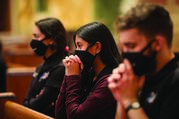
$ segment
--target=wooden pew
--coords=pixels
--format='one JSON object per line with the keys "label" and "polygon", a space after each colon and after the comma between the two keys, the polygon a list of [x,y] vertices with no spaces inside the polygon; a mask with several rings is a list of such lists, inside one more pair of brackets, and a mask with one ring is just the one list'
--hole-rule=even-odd
{"label": "wooden pew", "polygon": [[16,95],[12,92],[2,92],[4,93],[0,93],[0,99],[15,99],[16,97]]}
{"label": "wooden pew", "polygon": [[7,100],[1,100],[0,98],[0,108],[1,106],[0,110],[1,108],[0,113],[0,119],[55,119],[53,118],[48,116],[33,110],[17,103],[13,101]]}
{"label": "wooden pew", "polygon": [[53,119],[53,118],[38,112],[24,106],[15,102],[16,95],[12,92],[3,92],[5,93],[0,93],[0,119]]}
{"label": "wooden pew", "polygon": [[31,109],[23,106],[17,103],[10,101],[6,101],[4,105],[4,118],[2,119],[53,119],[53,118],[38,112]]}
{"label": "wooden pew", "polygon": [[9,100],[13,101],[14,100],[16,96],[15,95],[13,92],[2,92],[4,93],[0,93],[0,119],[3,119],[4,113],[4,105],[7,100]]}
{"label": "wooden pew", "polygon": [[25,96],[26,96],[28,90],[31,82],[33,71],[34,73],[35,67],[15,67],[13,68],[8,68],[7,81],[7,91],[14,92],[16,94],[16,98],[15,101],[20,104],[22,104],[23,101]]}

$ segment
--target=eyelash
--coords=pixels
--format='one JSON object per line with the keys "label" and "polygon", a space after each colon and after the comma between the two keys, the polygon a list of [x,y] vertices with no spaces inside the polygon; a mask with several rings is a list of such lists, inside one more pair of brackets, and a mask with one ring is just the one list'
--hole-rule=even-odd
{"label": "eyelash", "polygon": [[133,45],[129,44],[131,45],[126,45],[127,48],[131,49],[135,48],[135,45]]}
{"label": "eyelash", "polygon": [[81,49],[81,45],[78,45],[77,48]]}
{"label": "eyelash", "polygon": [[36,38],[40,37],[39,36],[35,34],[33,36]]}

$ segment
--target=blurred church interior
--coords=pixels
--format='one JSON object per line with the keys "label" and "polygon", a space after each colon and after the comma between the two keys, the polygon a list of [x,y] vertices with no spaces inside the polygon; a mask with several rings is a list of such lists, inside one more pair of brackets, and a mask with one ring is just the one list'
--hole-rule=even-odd
{"label": "blurred church interior", "polygon": [[179,15],[179,0],[1,0],[0,7],[0,39],[3,45],[3,54],[5,58],[6,62],[8,66],[7,79],[7,91],[11,91],[15,93],[17,97],[16,100],[18,103],[22,103],[22,101],[26,93],[29,86],[34,69],[42,60],[42,58],[38,57],[34,54],[29,46],[29,41],[30,43],[32,35],[31,33],[34,22],[42,18],[49,17],[55,17],[59,19],[63,22],[66,29],[68,33],[68,44],[71,52],[74,48],[72,37],[75,30],[82,25],[96,20],[104,22],[110,29],[116,39],[115,35],[114,22],[117,17],[124,12],[129,8],[139,2],[153,2],[165,6],[169,11],[174,22],[174,34],[173,51],[179,51]]}

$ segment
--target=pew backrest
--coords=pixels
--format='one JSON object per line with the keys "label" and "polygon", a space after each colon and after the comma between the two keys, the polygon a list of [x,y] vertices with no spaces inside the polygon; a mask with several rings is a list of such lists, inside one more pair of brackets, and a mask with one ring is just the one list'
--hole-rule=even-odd
{"label": "pew backrest", "polygon": [[53,118],[38,112],[24,106],[12,101],[6,101],[4,104],[4,110],[3,119],[53,119]]}

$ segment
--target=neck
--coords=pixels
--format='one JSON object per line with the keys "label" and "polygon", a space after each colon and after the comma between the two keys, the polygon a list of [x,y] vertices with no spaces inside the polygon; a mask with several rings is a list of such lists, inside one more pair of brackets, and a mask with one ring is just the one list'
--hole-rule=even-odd
{"label": "neck", "polygon": [[161,50],[160,53],[159,52],[156,58],[157,58],[157,64],[156,68],[154,72],[155,73],[159,72],[167,63],[175,57],[173,52],[170,50]]}
{"label": "neck", "polygon": [[[95,77],[97,77],[101,71],[105,68],[106,65],[102,62],[99,56],[96,56],[93,66],[93,68],[95,72]],[[95,80],[95,79],[94,78],[94,80]]]}
{"label": "neck", "polygon": [[49,48],[48,48],[44,57],[47,58],[53,54],[55,52]]}

